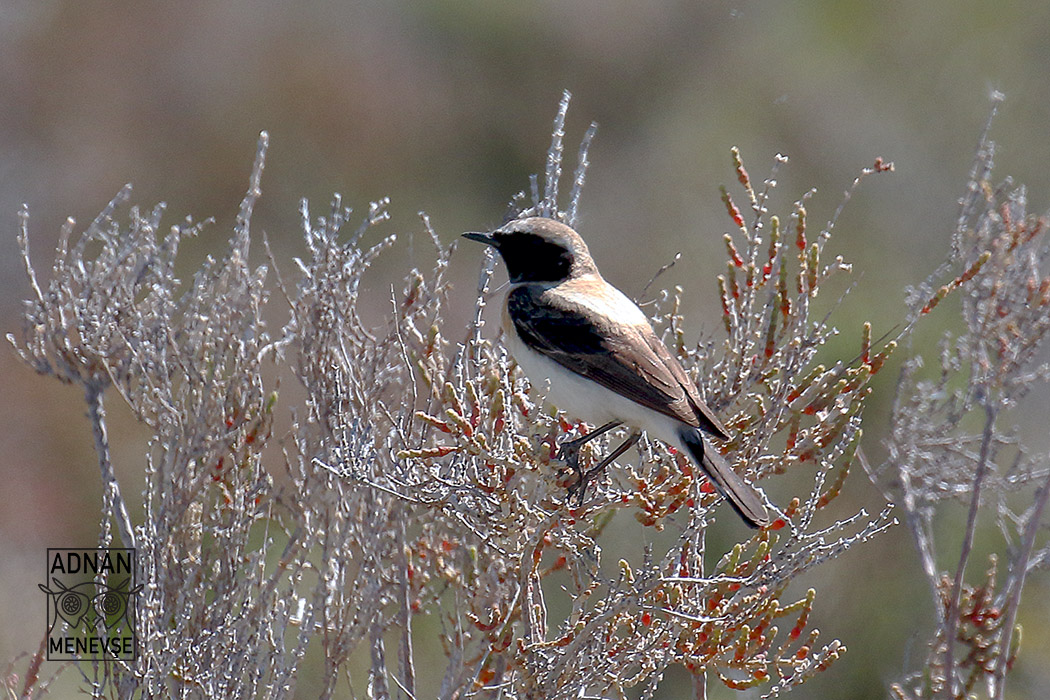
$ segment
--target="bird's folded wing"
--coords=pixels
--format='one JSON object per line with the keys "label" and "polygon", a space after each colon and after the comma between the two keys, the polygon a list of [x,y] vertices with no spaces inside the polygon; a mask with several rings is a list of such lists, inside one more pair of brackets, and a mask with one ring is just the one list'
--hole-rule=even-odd
{"label": "bird's folded wing", "polygon": [[699,427],[723,439],[728,437],[723,426],[703,403],[684,371],[646,322],[629,323],[597,313],[548,289],[523,286],[512,291],[508,298],[508,314],[516,331],[524,343],[570,370],[594,381],[644,406],[693,426]]}

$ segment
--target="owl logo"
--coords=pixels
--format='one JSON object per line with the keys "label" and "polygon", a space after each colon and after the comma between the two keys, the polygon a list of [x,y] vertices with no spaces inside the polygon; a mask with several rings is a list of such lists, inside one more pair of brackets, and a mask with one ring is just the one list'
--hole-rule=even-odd
{"label": "owl logo", "polygon": [[121,625],[126,629],[132,629],[132,616],[133,606],[129,604],[131,597],[141,591],[142,584],[129,589],[131,580],[130,576],[116,585],[87,581],[68,586],[57,578],[51,578],[55,590],[43,584],[38,584],[39,588],[51,597],[53,612],[48,634],[52,634],[59,620],[64,621],[71,629],[98,630],[100,626],[111,633]]}

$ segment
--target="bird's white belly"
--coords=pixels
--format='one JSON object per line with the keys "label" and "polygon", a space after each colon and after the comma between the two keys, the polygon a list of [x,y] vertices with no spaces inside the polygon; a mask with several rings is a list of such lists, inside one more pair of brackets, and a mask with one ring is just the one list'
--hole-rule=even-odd
{"label": "bird's white belly", "polygon": [[550,403],[574,417],[597,426],[612,421],[620,421],[631,427],[643,430],[650,436],[677,446],[681,443],[677,433],[680,422],[637,403],[594,381],[573,372],[546,356],[526,346],[510,322],[504,326],[506,345],[514,358],[525,372],[533,386],[541,392],[549,385],[547,397]]}

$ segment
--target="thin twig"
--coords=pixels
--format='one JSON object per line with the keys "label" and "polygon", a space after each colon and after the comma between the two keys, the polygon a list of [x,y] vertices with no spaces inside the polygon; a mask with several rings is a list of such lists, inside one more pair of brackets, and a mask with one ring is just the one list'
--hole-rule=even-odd
{"label": "thin twig", "polygon": [[415,700],[415,677],[414,654],[412,638],[412,623],[411,588],[409,578],[409,563],[407,555],[407,544],[405,518],[398,518],[398,543],[401,568],[400,582],[401,630],[401,639],[399,652],[400,662],[404,679],[403,683],[393,676],[395,681],[411,700]]}
{"label": "thin twig", "polygon": [[984,479],[989,469],[990,451],[996,418],[996,410],[990,400],[986,400],[985,407],[986,417],[979,458],[973,482],[973,493],[970,504],[959,563],[955,572],[951,599],[945,621],[945,634],[946,652],[945,670],[947,678],[944,691],[946,699],[955,697],[955,685],[956,681],[954,647],[966,568],[973,544]]}
{"label": "thin twig", "polygon": [[127,548],[135,548],[134,530],[112,466],[105,420],[105,413],[102,390],[95,382],[88,382],[85,386],[85,399],[88,405],[104,491],[113,504],[119,532],[123,546]]}
{"label": "thin twig", "polygon": [[1014,565],[1017,574],[1005,606],[1005,615],[1002,628],[1002,637],[999,644],[999,652],[994,673],[994,700],[1002,700],[1005,692],[1005,677],[1007,672],[1014,628],[1021,597],[1037,533],[1041,526],[1042,516],[1050,496],[1050,475],[1037,491],[1029,520],[1026,527],[1023,543],[1014,560]]}

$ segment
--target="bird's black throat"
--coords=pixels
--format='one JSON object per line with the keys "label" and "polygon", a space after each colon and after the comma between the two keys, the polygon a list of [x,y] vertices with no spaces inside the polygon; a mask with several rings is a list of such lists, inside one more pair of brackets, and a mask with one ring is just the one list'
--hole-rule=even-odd
{"label": "bird's black throat", "polygon": [[537,235],[519,232],[503,233],[496,231],[487,242],[495,247],[501,255],[507,267],[511,283],[528,282],[560,282],[570,276],[575,258],[573,252],[564,246]]}

